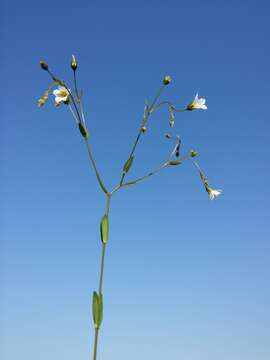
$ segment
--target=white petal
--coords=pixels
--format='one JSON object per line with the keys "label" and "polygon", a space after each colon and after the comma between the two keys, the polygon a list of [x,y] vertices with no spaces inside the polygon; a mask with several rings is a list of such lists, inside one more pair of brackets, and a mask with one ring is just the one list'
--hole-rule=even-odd
{"label": "white petal", "polygon": [[206,105],[202,105],[201,108],[205,110],[207,109],[207,106]]}
{"label": "white petal", "polygon": [[204,105],[206,101],[206,99],[202,98],[201,98],[197,101],[202,105]]}
{"label": "white petal", "polygon": [[55,102],[57,105],[60,104],[63,100],[64,102],[63,97],[58,97],[58,95],[55,99]]}
{"label": "white petal", "polygon": [[194,102],[197,102],[198,98],[198,93],[197,93],[194,99]]}
{"label": "white petal", "polygon": [[55,89],[53,92],[53,95],[58,96],[59,95],[61,91],[59,89]]}

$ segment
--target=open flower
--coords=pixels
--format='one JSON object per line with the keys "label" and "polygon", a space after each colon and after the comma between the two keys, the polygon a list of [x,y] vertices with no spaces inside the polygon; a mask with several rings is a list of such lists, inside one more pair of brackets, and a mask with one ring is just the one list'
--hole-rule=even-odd
{"label": "open flower", "polygon": [[58,106],[62,103],[61,102],[67,103],[69,98],[69,93],[67,89],[63,86],[59,86],[57,90],[56,88],[53,92],[53,93],[55,97],[55,105]]}
{"label": "open flower", "polygon": [[200,98],[198,97],[198,93],[197,93],[193,101],[187,106],[187,110],[202,109],[206,110],[207,108],[206,104],[205,106],[206,99],[202,98]]}
{"label": "open flower", "polygon": [[210,200],[213,200],[222,193],[222,190],[220,190],[214,189],[210,187],[207,185],[206,184],[205,188],[209,196]]}

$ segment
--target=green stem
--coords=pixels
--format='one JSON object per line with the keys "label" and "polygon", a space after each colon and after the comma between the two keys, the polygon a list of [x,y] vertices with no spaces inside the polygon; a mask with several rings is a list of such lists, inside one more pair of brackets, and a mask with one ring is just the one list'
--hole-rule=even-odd
{"label": "green stem", "polygon": [[73,70],[73,77],[74,81],[75,91],[77,98],[78,102],[80,102],[80,98],[77,85],[76,70]]}
{"label": "green stem", "polygon": [[105,194],[108,194],[108,192],[101,178],[97,169],[97,167],[94,158],[92,154],[91,148],[87,138],[85,138],[85,142],[89,156],[95,172],[96,176],[101,188]]}
{"label": "green stem", "polygon": [[94,344],[93,359],[94,360],[96,360],[97,356],[97,352],[98,338],[99,329],[97,328],[95,328],[95,333]]}
{"label": "green stem", "polygon": [[137,179],[129,182],[127,183],[123,183],[121,187],[126,187],[137,184],[137,183],[142,181],[148,178],[149,177],[154,175],[160,171],[168,166],[169,166],[169,162],[165,162],[165,163],[156,169],[150,172],[144,176]]}
{"label": "green stem", "polygon": [[103,276],[104,270],[104,263],[105,257],[106,245],[107,244],[103,243],[102,248],[101,266],[100,272],[99,287],[99,294],[102,294]]}
{"label": "green stem", "polygon": [[[102,295],[103,278],[104,270],[105,255],[106,249],[106,243],[102,243],[102,247],[101,264],[100,270],[99,285],[99,296],[103,296]],[[96,329],[95,327],[94,345],[93,356],[93,360],[96,360],[97,358],[97,349],[98,343],[99,327],[97,327]],[[106,213],[106,214],[108,217],[110,205],[111,193],[107,193]]]}
{"label": "green stem", "polygon": [[[149,108],[148,113],[146,119],[143,120],[143,125],[145,125],[156,103],[162,92],[165,87],[165,85],[162,85]],[[138,143],[142,134],[142,131],[140,126],[140,129],[135,141],[133,145],[130,153],[128,158],[131,158],[133,155],[136,149]],[[120,186],[122,185],[126,174],[124,171],[121,176],[120,182]]]}

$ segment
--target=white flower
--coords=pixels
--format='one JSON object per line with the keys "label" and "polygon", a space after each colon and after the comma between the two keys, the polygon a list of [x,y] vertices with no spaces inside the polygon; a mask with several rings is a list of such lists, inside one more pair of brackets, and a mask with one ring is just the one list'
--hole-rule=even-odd
{"label": "white flower", "polygon": [[206,104],[205,106],[206,99],[202,98],[200,98],[198,97],[198,93],[197,93],[193,101],[187,106],[187,110],[201,109],[206,110],[207,108]]}
{"label": "white flower", "polygon": [[214,189],[208,186],[205,186],[205,188],[208,193],[210,200],[213,200],[222,193],[222,190],[220,190]]}
{"label": "white flower", "polygon": [[69,97],[69,93],[67,89],[63,86],[59,86],[57,90],[56,88],[53,92],[54,97],[55,95],[55,105],[58,106],[62,103],[60,102],[67,102]]}

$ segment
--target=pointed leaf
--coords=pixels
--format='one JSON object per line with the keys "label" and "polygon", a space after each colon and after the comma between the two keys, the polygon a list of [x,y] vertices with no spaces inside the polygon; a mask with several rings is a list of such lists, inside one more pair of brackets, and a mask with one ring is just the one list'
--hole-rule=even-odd
{"label": "pointed leaf", "polygon": [[123,170],[126,174],[127,173],[131,167],[133,162],[134,157],[132,155],[126,162],[124,165]]}
{"label": "pointed leaf", "polygon": [[102,218],[100,226],[101,240],[104,243],[106,243],[108,239],[109,235],[109,227],[108,216],[105,214]]}
{"label": "pointed leaf", "polygon": [[94,320],[95,327],[98,327],[98,320],[99,298],[98,294],[94,291],[93,293],[92,306],[93,322]]}
{"label": "pointed leaf", "polygon": [[181,160],[171,160],[169,163],[169,165],[173,165],[173,166],[181,164]]}
{"label": "pointed leaf", "polygon": [[93,314],[93,320],[96,328],[99,328],[102,322],[103,316],[103,299],[102,294],[98,294],[98,293],[94,291],[93,294],[92,310]]}
{"label": "pointed leaf", "polygon": [[98,294],[98,293],[94,291],[93,294],[92,310],[93,316],[93,320],[96,328],[99,328],[102,322],[103,316],[103,299],[102,294]]}

